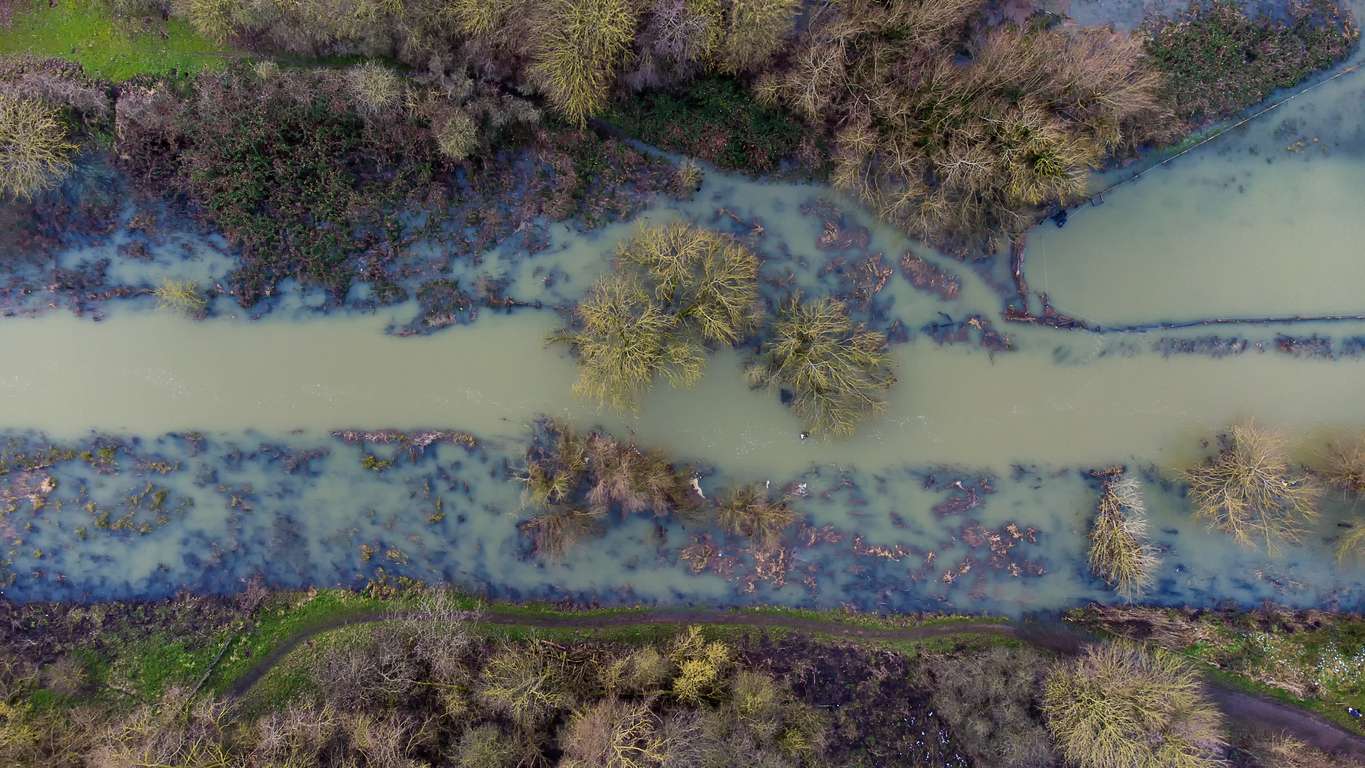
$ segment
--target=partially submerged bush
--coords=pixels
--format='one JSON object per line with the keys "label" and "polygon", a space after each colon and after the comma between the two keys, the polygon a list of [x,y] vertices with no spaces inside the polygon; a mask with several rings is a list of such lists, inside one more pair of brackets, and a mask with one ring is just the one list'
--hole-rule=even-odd
{"label": "partially submerged bush", "polygon": [[71,156],[76,147],[69,140],[58,110],[35,99],[0,94],[0,196],[27,199],[56,185],[71,167]]}
{"label": "partially submerged bush", "polygon": [[1049,728],[1065,758],[1081,768],[1211,768],[1221,764],[1221,716],[1216,706],[1205,697],[1198,676],[1172,654],[1160,650],[1150,653],[1127,641],[1090,646],[1079,658],[1059,665],[1047,677],[1042,704]]}
{"label": "partially submerged bush", "polygon": [[635,4],[629,0],[549,0],[540,24],[532,76],[548,98],[568,120],[581,125],[605,106],[620,63],[634,39],[638,15]]}
{"label": "partially submerged bush", "polygon": [[778,545],[783,532],[795,521],[795,514],[785,499],[772,500],[766,490],[759,486],[744,486],[722,497],[717,504],[716,511],[718,523],[729,532],[749,538],[757,549],[769,549]]}
{"label": "partially submerged bush", "polygon": [[750,379],[756,384],[790,391],[792,408],[816,434],[851,435],[862,419],[885,408],[884,394],[895,382],[883,334],[853,324],[843,303],[830,297],[804,302],[796,295],[784,306],[759,359],[749,369]]}
{"label": "partially submerged bush", "polygon": [[658,375],[666,378],[675,386],[689,386],[700,378],[705,361],[705,344],[734,344],[754,328],[757,316],[757,257],[735,239],[684,223],[643,228],[619,249],[616,263],[623,268],[600,280],[576,308],[575,324],[552,337],[552,341],[567,343],[579,359],[579,375],[574,392],[603,404],[623,409],[634,409]]}
{"label": "partially submerged bush", "polygon": [[1092,572],[1101,578],[1121,596],[1130,600],[1138,596],[1150,586],[1159,563],[1157,553],[1148,541],[1146,513],[1140,485],[1136,479],[1126,476],[1108,478],[1104,484],[1090,533],[1089,563]]}
{"label": "partially submerged bush", "polygon": [[534,553],[556,560],[584,540],[593,537],[601,528],[601,521],[605,514],[598,510],[561,507],[553,507],[537,513],[517,527],[531,538]]}
{"label": "partially submerged bush", "polygon": [[1137,143],[1163,122],[1156,93],[1160,78],[1145,67],[1140,41],[1105,29],[1022,29],[1003,25],[971,37],[969,20],[984,9],[982,0],[852,0],[821,8],[785,68],[769,75],[759,84],[759,95],[786,103],[817,127],[827,126],[835,136],[833,184],[863,199],[880,217],[917,236],[969,246],[995,235],[1018,232],[1032,223],[1028,210],[1075,201],[1085,192],[1087,174],[1109,153]]}
{"label": "partially submerged bush", "polygon": [[197,285],[191,281],[165,278],[155,290],[155,294],[159,306],[165,309],[195,317],[202,315],[207,307],[208,300],[200,291]]}
{"label": "partially submerged bush", "polygon": [[1296,542],[1301,538],[1308,523],[1317,517],[1321,489],[1313,477],[1291,465],[1283,436],[1248,424],[1235,425],[1226,433],[1219,436],[1217,453],[1202,463],[1185,471],[1196,518],[1248,545],[1261,545],[1272,551],[1283,541]]}
{"label": "partially submerged bush", "polygon": [[[1358,503],[1365,495],[1365,435],[1353,441],[1339,441],[1330,443],[1317,472],[1328,486]],[[1357,515],[1354,524],[1338,541],[1337,552],[1339,559],[1345,559],[1352,556],[1365,555],[1365,516]]]}

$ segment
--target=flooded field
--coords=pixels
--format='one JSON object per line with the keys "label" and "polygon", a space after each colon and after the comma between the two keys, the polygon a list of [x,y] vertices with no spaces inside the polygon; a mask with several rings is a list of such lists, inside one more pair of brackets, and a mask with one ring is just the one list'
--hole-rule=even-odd
{"label": "flooded field", "polygon": [[[220,238],[172,226],[131,259],[128,245],[149,240],[128,225],[65,251],[60,265],[76,274],[100,269],[119,294],[84,317],[46,307],[43,294],[6,297],[19,315],[0,320],[0,417],[8,461],[49,451],[47,461],[13,463],[4,493],[5,593],[20,600],[153,596],[185,589],[232,591],[253,574],[279,585],[361,584],[380,573],[451,582],[500,596],[570,598],[587,602],[752,603],[1018,613],[1115,598],[1084,569],[1085,537],[1098,486],[1087,470],[1123,464],[1143,479],[1162,564],[1151,600],[1166,603],[1276,602],[1355,609],[1365,604],[1365,567],[1328,557],[1349,510],[1334,501],[1305,541],[1274,556],[1246,550],[1192,522],[1177,471],[1201,455],[1201,442],[1235,420],[1251,418],[1291,433],[1300,456],[1311,458],[1329,435],[1365,428],[1365,323],[1265,324],[1108,335],[1010,323],[1001,314],[1014,295],[1005,257],[976,265],[956,262],[874,223],[852,203],[818,186],[758,183],[713,172],[690,202],[656,201],[636,220],[589,232],[552,224],[535,250],[519,237],[446,275],[462,287],[495,283],[507,301],[436,319],[417,301],[379,308],[362,285],[337,310],[292,286],[251,318],[223,295],[200,322],[155,309],[150,289],[164,277],[219,283],[232,263]],[[1107,196],[1104,206],[1075,211],[1065,229],[1043,224],[1028,238],[1026,278],[1065,313],[1104,325],[1363,313],[1359,189],[1365,180],[1364,79],[1347,77],[1314,91],[1266,118]],[[600,411],[570,395],[575,363],[545,338],[562,322],[556,311],[580,297],[638,222],[680,218],[737,235],[762,255],[763,296],[772,303],[796,288],[846,297],[858,318],[892,337],[898,380],[886,411],[848,441],[803,440],[799,423],[772,392],[748,388],[741,371],[752,348],[713,354],[701,385],[689,390],[655,389],[635,416]],[[519,479],[532,421],[546,415],[627,434],[696,468],[702,491],[762,481],[789,494],[800,517],[773,563],[706,526],[638,517],[610,522],[603,541],[552,564],[536,559],[516,526],[525,516]],[[458,429],[416,450],[411,434]],[[343,434],[335,430],[405,430],[409,437]]]}

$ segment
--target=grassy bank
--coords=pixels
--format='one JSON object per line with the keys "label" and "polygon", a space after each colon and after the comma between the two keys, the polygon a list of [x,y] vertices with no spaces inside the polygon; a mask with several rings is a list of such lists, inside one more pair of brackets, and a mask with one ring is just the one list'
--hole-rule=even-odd
{"label": "grassy bank", "polygon": [[202,70],[223,67],[231,52],[199,35],[184,21],[179,19],[133,20],[115,18],[106,3],[96,0],[62,0],[54,6],[43,0],[18,0],[9,28],[0,27],[0,54],[26,54],[67,59],[78,63],[93,77],[118,83],[140,75],[190,74]]}

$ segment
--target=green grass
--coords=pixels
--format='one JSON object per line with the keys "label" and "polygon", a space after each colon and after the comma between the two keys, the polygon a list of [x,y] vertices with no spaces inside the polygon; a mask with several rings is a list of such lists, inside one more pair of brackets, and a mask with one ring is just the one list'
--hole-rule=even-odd
{"label": "green grass", "polygon": [[228,52],[195,33],[184,21],[175,19],[159,24],[160,31],[135,29],[138,22],[115,19],[99,0],[59,0],[57,7],[50,7],[45,0],[35,0],[27,10],[16,10],[11,27],[0,31],[0,54],[30,54],[67,59],[81,64],[90,76],[120,82],[141,75],[164,75],[172,72],[187,73],[224,66]]}

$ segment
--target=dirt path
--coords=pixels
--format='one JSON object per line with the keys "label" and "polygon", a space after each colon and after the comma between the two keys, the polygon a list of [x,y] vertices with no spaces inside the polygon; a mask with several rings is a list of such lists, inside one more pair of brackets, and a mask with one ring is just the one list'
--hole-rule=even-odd
{"label": "dirt path", "polygon": [[[899,628],[863,627],[840,622],[784,615],[701,609],[658,610],[602,615],[528,615],[485,613],[468,615],[483,624],[549,629],[607,629],[649,624],[682,625],[695,624],[732,625],[789,630],[838,638],[870,640],[912,640],[968,634],[1014,638],[1060,654],[1073,655],[1095,637],[1066,624],[1054,623],[1013,622],[1009,623],[963,622]],[[1207,682],[1209,693],[1233,725],[1255,732],[1283,732],[1326,751],[1359,759],[1365,764],[1365,737],[1353,734],[1311,712],[1265,697],[1236,690],[1210,678]],[[291,638],[260,659],[225,692],[228,698],[240,698],[291,652],[317,635],[339,628],[403,618],[401,614],[371,613],[349,616],[314,626]]]}

